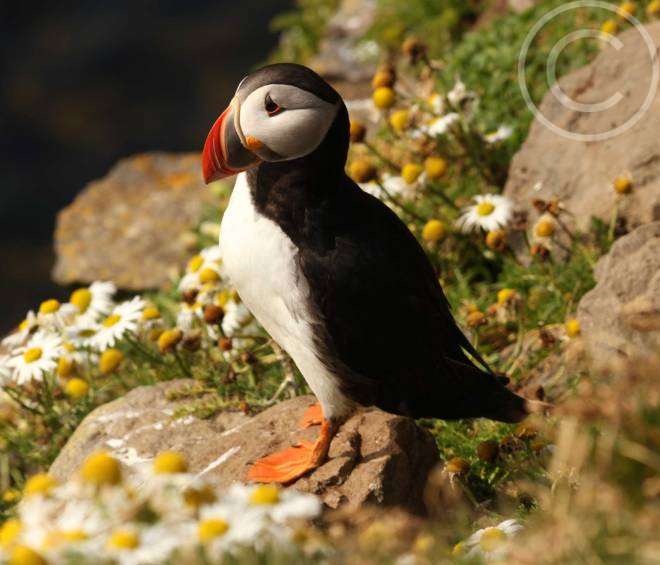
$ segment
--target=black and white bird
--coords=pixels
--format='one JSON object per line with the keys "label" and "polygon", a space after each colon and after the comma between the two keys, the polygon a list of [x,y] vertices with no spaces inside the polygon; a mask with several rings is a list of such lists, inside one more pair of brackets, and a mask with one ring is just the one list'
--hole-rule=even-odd
{"label": "black and white bird", "polygon": [[[447,419],[483,417],[516,423],[528,414],[528,401],[509,391],[484,363],[455,322],[437,277],[420,244],[392,210],[359,188],[345,173],[349,136],[348,112],[339,94],[312,70],[300,65],[280,64],[266,66],[242,79],[230,104],[211,128],[203,151],[203,172],[206,183],[239,173],[222,223],[220,243],[225,271],[244,302],[272,337],[291,356],[320,403],[321,434],[317,442],[298,445],[255,462],[247,476],[254,482],[290,482],[324,462],[331,440],[339,425],[359,406],[374,406],[396,414]],[[316,418],[311,412],[307,419],[310,424]]]}

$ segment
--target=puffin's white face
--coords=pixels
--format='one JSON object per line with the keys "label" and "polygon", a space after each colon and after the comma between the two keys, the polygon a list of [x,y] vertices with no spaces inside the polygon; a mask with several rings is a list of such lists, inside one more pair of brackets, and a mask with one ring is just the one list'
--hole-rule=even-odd
{"label": "puffin's white face", "polygon": [[203,152],[203,174],[207,183],[240,172],[261,162],[275,162],[293,160],[310,154],[321,144],[343,104],[340,97],[323,79],[305,67],[291,64],[279,64],[268,66],[246,77],[240,84],[229,106],[216,121],[208,135]]}
{"label": "puffin's white face", "polygon": [[247,147],[265,161],[278,161],[294,159],[305,156],[315,150],[324,138],[336,115],[338,107],[323,100],[308,91],[290,85],[280,84],[273,84],[259,87],[247,96],[238,111],[238,121],[239,135]]}

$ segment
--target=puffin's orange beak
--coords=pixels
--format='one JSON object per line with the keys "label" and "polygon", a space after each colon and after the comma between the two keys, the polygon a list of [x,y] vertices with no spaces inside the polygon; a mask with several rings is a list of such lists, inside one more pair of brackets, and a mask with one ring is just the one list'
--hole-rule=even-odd
{"label": "puffin's orange beak", "polygon": [[234,175],[247,169],[258,162],[259,158],[247,148],[243,144],[236,125],[238,114],[237,109],[239,104],[234,99],[213,125],[206,139],[202,157],[202,166],[204,181],[208,184],[219,179]]}

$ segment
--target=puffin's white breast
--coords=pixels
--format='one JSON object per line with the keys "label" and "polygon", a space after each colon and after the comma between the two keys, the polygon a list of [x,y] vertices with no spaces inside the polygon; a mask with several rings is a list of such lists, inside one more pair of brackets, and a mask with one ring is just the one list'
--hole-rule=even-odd
{"label": "puffin's white breast", "polygon": [[225,272],[245,304],[275,341],[288,352],[321,403],[326,417],[343,417],[352,409],[352,403],[340,393],[336,377],[327,370],[317,357],[313,337],[313,317],[308,309],[309,287],[296,262],[297,248],[276,223],[262,215],[255,209],[245,173],[241,173],[237,178],[229,204],[222,220],[220,236],[220,245]]}

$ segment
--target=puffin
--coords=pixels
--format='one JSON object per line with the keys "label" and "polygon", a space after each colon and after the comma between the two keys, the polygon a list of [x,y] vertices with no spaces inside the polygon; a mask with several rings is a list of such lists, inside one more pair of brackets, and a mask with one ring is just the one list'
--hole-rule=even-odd
{"label": "puffin", "polygon": [[349,113],[340,95],[313,70],[297,64],[284,63],[265,66],[242,79],[233,98],[209,131],[202,154],[202,173],[207,184],[227,176],[238,175],[222,220],[219,241],[225,272],[239,296],[270,336],[289,354],[319,402],[307,411],[301,426],[321,424],[316,442],[303,442],[253,462],[246,476],[252,482],[289,484],[326,461],[331,440],[342,423],[359,407],[377,407],[387,412],[418,418],[462,419],[482,417],[505,422],[517,422],[529,415],[531,402],[508,390],[506,378],[495,375],[457,325],[437,276],[421,245],[396,214],[378,199],[363,191],[345,172],[349,141]]}

